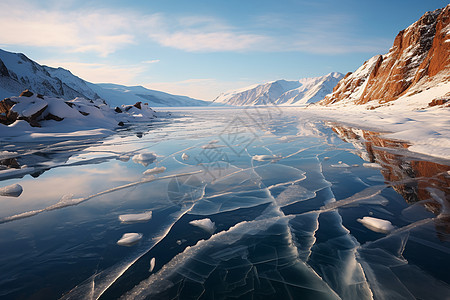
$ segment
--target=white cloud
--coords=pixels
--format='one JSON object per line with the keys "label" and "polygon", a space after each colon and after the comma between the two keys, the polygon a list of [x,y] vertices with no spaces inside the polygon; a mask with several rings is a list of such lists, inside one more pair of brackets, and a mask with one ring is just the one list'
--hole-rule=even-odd
{"label": "white cloud", "polygon": [[203,32],[195,30],[188,30],[186,31],[178,31],[171,33],[164,33],[150,34],[149,36],[162,45],[168,47],[176,48],[190,52],[218,52],[239,51],[265,49],[261,47],[271,39],[260,35],[229,32],[225,31],[217,32]]}
{"label": "white cloud", "polygon": [[119,66],[111,64],[93,63],[88,63],[64,61],[49,61],[41,61],[42,64],[54,67],[62,67],[71,71],[75,75],[90,82],[97,83],[113,83],[127,85],[135,85],[140,75],[146,71],[146,67],[141,65],[133,65]]}
{"label": "white cloud", "polygon": [[158,59],[153,59],[155,60],[150,60],[144,61],[141,63],[148,64],[153,64],[158,63],[161,61]]}
{"label": "white cloud", "polygon": [[154,42],[160,45],[189,52],[244,52],[249,51],[278,52],[295,51],[328,54],[334,54],[360,52],[374,52],[386,49],[390,44],[390,40],[374,39],[370,37],[364,39],[351,34],[353,22],[348,16],[340,15],[312,16],[288,19],[284,16],[275,14],[255,17],[254,22],[244,28],[233,26],[222,20],[209,16],[176,16],[159,13],[145,14],[138,11],[119,11],[110,9],[88,8],[76,9],[74,5],[70,8],[59,5],[44,9],[32,1],[20,0],[5,0],[0,3],[0,40],[2,44],[44,47],[52,47],[67,53],[91,52],[105,57],[112,53],[131,45],[139,46]]}
{"label": "white cloud", "polygon": [[132,33],[132,27],[126,15],[114,14],[107,11],[99,10],[95,12],[46,10],[26,1],[3,1],[0,5],[0,39],[3,44],[59,48],[67,52],[94,52],[102,56],[106,56],[127,45],[135,43],[135,37]]}

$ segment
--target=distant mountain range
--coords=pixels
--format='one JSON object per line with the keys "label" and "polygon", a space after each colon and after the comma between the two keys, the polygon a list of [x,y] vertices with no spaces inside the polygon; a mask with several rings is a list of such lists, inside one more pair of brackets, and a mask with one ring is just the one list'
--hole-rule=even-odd
{"label": "distant mountain range", "polygon": [[218,103],[241,106],[262,105],[267,105],[271,104],[280,105],[305,105],[316,102],[323,99],[327,94],[331,93],[338,82],[345,76],[340,73],[334,72],[321,77],[307,78],[293,81],[279,80],[253,86],[220,94],[213,102]]}
{"label": "distant mountain range", "polygon": [[450,102],[450,4],[444,8],[425,13],[420,19],[404,30],[400,31],[394,41],[393,45],[387,54],[372,57],[353,73],[349,73],[335,87],[333,93],[327,96],[319,104],[327,106],[366,105],[368,109],[373,109],[395,105],[407,108],[424,108],[432,106],[448,106]]}
{"label": "distant mountain range", "polygon": [[111,84],[95,84],[84,80],[74,75],[68,70],[61,68],[54,68],[38,64],[23,54],[19,53],[12,53],[0,49],[0,100],[7,97],[19,95],[23,90],[28,89],[34,92],[47,96],[58,97],[69,100],[79,97],[85,98],[91,100],[102,99],[112,106],[119,106],[123,104],[133,104],[140,101],[147,103],[152,107],[173,106],[204,106],[209,104],[210,102],[199,100],[184,96],[173,95],[158,91],[147,89],[141,86],[134,86],[130,87],[121,85]]}

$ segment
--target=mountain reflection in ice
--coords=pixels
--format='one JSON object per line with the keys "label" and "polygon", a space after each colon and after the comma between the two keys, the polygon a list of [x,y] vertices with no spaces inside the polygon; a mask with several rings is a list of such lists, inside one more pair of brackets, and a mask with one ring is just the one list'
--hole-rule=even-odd
{"label": "mountain reflection in ice", "polygon": [[[19,198],[0,197],[0,297],[12,298],[115,299],[349,299],[443,299],[450,294],[450,281],[447,274],[450,264],[450,221],[448,216],[450,168],[448,162],[430,162],[423,158],[413,158],[404,150],[408,145],[383,139],[380,134],[316,120],[289,109],[220,109],[179,111],[176,118],[164,120],[161,126],[153,125],[150,131],[142,125],[101,141],[82,142],[59,155],[50,145],[25,152],[10,145],[8,159],[18,164],[26,158],[28,167],[46,171],[37,178],[15,176],[1,182],[1,187],[18,183],[24,188]],[[356,220],[369,217],[392,222],[393,229],[384,233],[370,230]],[[115,243],[127,233],[142,234],[142,238],[130,247],[121,247]],[[135,216],[149,215],[144,222],[121,222],[120,216]],[[145,164],[131,157],[143,157],[149,153],[155,153]],[[30,151],[49,160],[33,160]]]}

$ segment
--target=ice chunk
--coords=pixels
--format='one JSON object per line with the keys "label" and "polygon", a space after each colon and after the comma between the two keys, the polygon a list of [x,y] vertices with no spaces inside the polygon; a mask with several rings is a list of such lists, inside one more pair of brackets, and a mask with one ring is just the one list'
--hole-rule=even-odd
{"label": "ice chunk", "polygon": [[119,220],[124,223],[141,222],[147,221],[151,219],[152,217],[152,211],[149,211],[147,212],[135,214],[124,214],[119,216]]}
{"label": "ice chunk", "polygon": [[130,158],[130,156],[128,155],[119,155],[121,156],[117,157],[117,159],[124,162],[128,162]]}
{"label": "ice chunk", "polygon": [[125,233],[117,242],[118,245],[123,246],[131,246],[135,244],[141,240],[143,235],[140,233]]}
{"label": "ice chunk", "polygon": [[150,265],[149,272],[152,272],[155,266],[155,257],[153,257],[150,261]]}
{"label": "ice chunk", "polygon": [[194,220],[189,222],[190,225],[196,226],[206,231],[211,234],[213,234],[216,229],[215,223],[210,220],[209,218],[204,218],[206,219]]}
{"label": "ice chunk", "polygon": [[275,155],[255,155],[251,158],[254,160],[259,161],[276,160],[282,159],[280,158],[282,157]]}
{"label": "ice chunk", "polygon": [[189,158],[189,156],[185,153],[183,153],[181,157],[183,160],[188,160]]}
{"label": "ice chunk", "polygon": [[390,221],[367,216],[360,219],[356,220],[364,225],[364,226],[373,231],[383,233],[387,233],[393,230],[395,228],[394,227]]}
{"label": "ice chunk", "polygon": [[376,163],[363,163],[363,166],[367,168],[381,169],[383,168],[380,164]]}
{"label": "ice chunk", "polygon": [[155,159],[156,161],[156,155],[153,153],[139,153],[141,154],[134,155],[132,159],[135,163],[138,163],[144,165],[142,166],[147,166],[153,162]]}
{"label": "ice chunk", "polygon": [[0,188],[0,196],[15,197],[19,197],[23,191],[23,189],[21,185],[17,184],[11,184],[13,185],[6,186],[2,188]]}
{"label": "ice chunk", "polygon": [[343,161],[339,161],[338,164],[332,164],[331,167],[338,168],[348,168],[351,166],[347,164],[342,162]]}
{"label": "ice chunk", "polygon": [[147,175],[163,173],[166,169],[166,167],[155,167],[151,169],[149,169],[143,172],[143,175]]}

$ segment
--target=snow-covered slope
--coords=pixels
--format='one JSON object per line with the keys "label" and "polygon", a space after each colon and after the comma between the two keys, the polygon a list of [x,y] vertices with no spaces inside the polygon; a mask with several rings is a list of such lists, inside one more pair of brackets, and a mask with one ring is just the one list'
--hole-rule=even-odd
{"label": "snow-covered slope", "polygon": [[173,95],[162,92],[147,89],[143,87],[129,87],[111,84],[94,84],[86,81],[74,75],[68,70],[61,68],[54,68],[41,65],[31,60],[23,54],[8,52],[0,49],[0,99],[20,94],[23,90],[28,89],[35,93],[53,97],[58,97],[69,100],[79,97],[92,100],[101,99],[105,100],[112,106],[119,106],[123,104],[133,104],[140,101],[147,103],[151,106],[199,106],[208,105],[209,102],[194,99],[184,96]]}
{"label": "snow-covered slope", "polygon": [[119,105],[125,103],[134,103],[139,101],[147,103],[152,107],[175,106],[205,106],[209,104],[209,102],[195,99],[185,96],[174,95],[159,91],[151,90],[141,86],[126,86],[108,83],[102,84],[96,84],[88,83],[88,86],[102,98],[107,100],[111,105]]}
{"label": "snow-covered slope", "polygon": [[255,85],[241,89],[224,93],[218,96],[213,103],[219,103],[244,106],[245,105],[266,105],[270,104],[283,105],[303,105],[316,102],[324,98],[327,94],[331,93],[334,87],[344,75],[334,72],[321,77],[307,78],[294,81],[279,80],[259,85]]}

